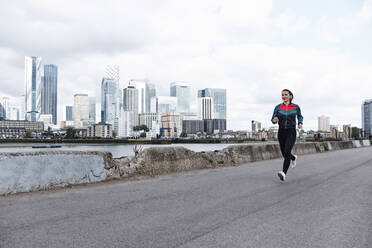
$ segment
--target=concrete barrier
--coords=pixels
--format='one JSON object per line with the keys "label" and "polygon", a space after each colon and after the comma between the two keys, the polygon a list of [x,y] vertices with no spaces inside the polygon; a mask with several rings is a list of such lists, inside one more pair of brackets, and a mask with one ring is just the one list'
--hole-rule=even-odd
{"label": "concrete barrier", "polygon": [[26,152],[24,153],[0,153],[0,195],[41,190],[46,189],[61,187],[73,184],[78,184],[96,182],[102,181],[106,179],[106,174],[104,169],[105,163],[109,163],[110,153],[94,152]]}
{"label": "concrete barrier", "polygon": [[370,140],[364,140],[362,141],[363,145],[364,146],[371,146]]}
{"label": "concrete barrier", "polygon": [[353,143],[353,147],[356,148],[360,148],[361,146],[361,142],[358,140],[354,140],[352,141]]}
{"label": "concrete barrier", "polygon": [[[279,144],[262,144],[258,145],[232,145],[222,150],[203,152],[195,152],[182,147],[152,147],[144,150],[133,156],[115,158],[108,152],[56,152],[0,153],[0,195],[7,194],[40,190],[66,186],[66,185],[96,182],[116,178],[125,178],[138,175],[152,176],[190,170],[228,166],[234,166],[250,162],[273,159],[282,157]],[[353,141],[345,142],[331,142],[297,143],[292,150],[294,154],[302,155],[350,148],[360,147],[360,143]],[[363,145],[371,145],[367,142],[363,141]]]}

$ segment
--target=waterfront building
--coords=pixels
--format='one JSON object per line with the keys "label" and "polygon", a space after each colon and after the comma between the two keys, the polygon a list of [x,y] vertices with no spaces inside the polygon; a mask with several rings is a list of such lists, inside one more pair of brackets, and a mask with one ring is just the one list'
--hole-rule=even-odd
{"label": "waterfront building", "polygon": [[101,123],[97,123],[99,124],[94,124],[90,126],[88,126],[87,131],[87,137],[93,137],[108,138],[112,138],[113,136],[113,129],[111,124]]}
{"label": "waterfront building", "polygon": [[52,64],[48,65],[44,65],[44,76],[42,77],[41,98],[41,114],[46,115],[51,114],[53,117],[53,124],[56,125],[57,123],[57,99],[58,91],[57,93],[58,81],[58,70],[57,66],[56,66]]}
{"label": "waterfront building", "polygon": [[151,107],[152,102],[153,100],[151,99],[156,99],[156,89],[154,84],[146,84],[146,93],[147,91],[146,98],[146,112],[148,113],[152,113],[156,112],[156,107],[155,109]]}
{"label": "waterfront building", "polygon": [[51,114],[41,114],[39,117],[39,122],[43,122],[44,124],[44,129],[46,130],[54,124],[53,121],[53,115]]}
{"label": "waterfront building", "polygon": [[73,121],[74,119],[73,110],[73,106],[66,106],[66,121]]}
{"label": "waterfront building", "polygon": [[139,125],[146,125],[149,129],[150,131],[152,128],[153,121],[154,122],[160,123],[160,114],[156,113],[142,113],[140,114],[139,115]]}
{"label": "waterfront building", "polygon": [[89,119],[90,123],[94,124],[95,122],[96,124],[96,98],[94,97],[89,97]]}
{"label": "waterfront building", "polygon": [[253,120],[252,120],[251,124],[252,123],[251,129],[252,127],[252,132],[257,132],[261,130],[261,123],[257,121]]}
{"label": "waterfront building", "polygon": [[372,134],[372,99],[368,100],[365,100],[362,105],[362,126],[363,134],[366,136],[371,136]]}
{"label": "waterfront building", "polygon": [[198,118],[201,120],[212,119],[214,118],[213,111],[213,99],[210,97],[199,97],[198,100]]}
{"label": "waterfront building", "polygon": [[147,86],[147,80],[139,80],[133,79],[129,81],[129,86],[133,86],[137,89],[138,93],[137,99],[138,101],[137,107],[138,111],[138,114],[147,112],[146,111],[146,106],[147,92],[146,88],[147,90],[146,84]]}
{"label": "waterfront building", "polygon": [[10,105],[9,98],[7,97],[4,97],[0,98],[0,120],[6,120],[10,119]]}
{"label": "waterfront building", "polygon": [[160,134],[162,137],[175,138],[179,137],[181,133],[180,113],[167,113],[161,115],[161,125]]}
{"label": "waterfront building", "polygon": [[170,96],[173,97],[177,97],[177,107],[176,111],[180,113],[186,113],[190,112],[190,99],[191,85],[187,83],[181,82],[172,82],[170,86]]}
{"label": "waterfront building", "polygon": [[328,117],[323,115],[319,117],[318,118],[318,131],[323,131],[330,132],[330,117]]}
{"label": "waterfront building", "polygon": [[187,134],[192,134],[203,133],[204,131],[204,120],[183,120],[182,123],[182,132],[186,133]]}
{"label": "waterfront building", "polygon": [[75,127],[77,128],[86,127],[90,125],[89,112],[89,96],[86,94],[75,94],[74,97],[74,110],[73,108]]}
{"label": "waterfront building", "polygon": [[207,119],[205,120],[204,121],[204,131],[207,133],[222,133],[226,131],[226,119]]}
{"label": "waterfront building", "polygon": [[123,109],[121,109],[120,118],[119,117],[118,127],[118,131],[117,136],[120,137],[132,137],[133,135],[133,127],[135,126],[135,122],[136,114],[132,111],[126,111]]}
{"label": "waterfront building", "polygon": [[135,86],[129,86],[123,90],[123,107],[124,111],[131,112],[133,112],[133,125],[136,126],[138,125],[138,89],[135,88]]}
{"label": "waterfront building", "polygon": [[119,113],[117,112],[118,110],[118,84],[115,79],[105,78],[102,79],[101,88],[101,121],[109,124],[114,125],[115,118],[117,118]]}
{"label": "waterfront building", "polygon": [[227,103],[226,96],[226,89],[208,88],[204,88],[206,89],[199,90],[198,93],[198,98],[208,97],[212,98],[213,106],[213,118],[218,119],[226,119],[227,117],[227,108],[226,101]]}
{"label": "waterfront building", "polygon": [[0,138],[21,138],[25,137],[27,132],[34,132],[38,134],[39,134],[44,131],[44,123],[42,122],[32,122],[25,120],[2,120],[4,121],[0,121]]}
{"label": "waterfront building", "polygon": [[64,121],[61,121],[60,123],[60,127],[61,129],[65,129],[69,127],[74,127],[74,122],[75,121],[71,120],[66,121],[68,120]]}
{"label": "waterfront building", "polygon": [[42,71],[41,64],[41,57],[36,57],[26,56],[25,59],[25,107],[26,111],[25,115],[25,119],[33,122],[37,121],[41,112],[41,80],[42,74],[41,69]]}

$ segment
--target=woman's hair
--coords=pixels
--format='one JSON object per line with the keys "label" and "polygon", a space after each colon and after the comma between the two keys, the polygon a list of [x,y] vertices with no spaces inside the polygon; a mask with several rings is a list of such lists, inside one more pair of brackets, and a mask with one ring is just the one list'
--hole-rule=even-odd
{"label": "woman's hair", "polygon": [[283,89],[282,92],[285,91],[287,91],[291,97],[290,100],[290,102],[291,104],[294,97],[293,93],[289,90],[287,89]]}

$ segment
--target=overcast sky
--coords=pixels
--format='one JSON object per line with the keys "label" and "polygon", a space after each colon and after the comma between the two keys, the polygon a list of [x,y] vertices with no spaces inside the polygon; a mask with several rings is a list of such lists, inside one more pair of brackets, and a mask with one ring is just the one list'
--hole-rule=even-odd
{"label": "overcast sky", "polygon": [[228,128],[236,130],[250,129],[250,120],[260,120],[266,128],[271,125],[269,121],[275,105],[281,102],[281,89],[290,88],[295,96],[294,102],[300,105],[304,118],[304,129],[317,129],[317,116],[324,115],[331,116],[331,124],[350,124],[361,127],[361,104],[363,100],[372,98],[372,0],[315,0],[309,1],[287,0],[188,0],[84,1],[41,1],[37,0],[25,1],[0,0],[0,96],[17,97],[24,93],[24,56],[41,56],[44,64],[56,64],[59,69],[58,119],[64,121],[64,105],[73,105],[73,94],[83,92],[96,97],[100,103],[100,84],[106,65],[115,64],[120,65],[121,87],[125,87],[130,79],[147,79],[157,87],[158,95],[169,95],[169,84],[174,81],[189,82],[193,87],[193,95],[196,101],[196,89],[208,87],[227,88],[227,106]]}

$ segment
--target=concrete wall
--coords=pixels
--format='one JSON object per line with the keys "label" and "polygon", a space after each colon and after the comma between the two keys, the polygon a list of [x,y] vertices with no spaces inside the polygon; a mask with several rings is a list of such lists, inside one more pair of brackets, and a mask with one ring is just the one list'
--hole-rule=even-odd
{"label": "concrete wall", "polygon": [[[126,178],[139,175],[152,176],[190,170],[228,166],[234,166],[255,161],[282,158],[279,144],[261,144],[259,145],[233,145],[221,150],[205,152],[195,152],[182,147],[154,147],[146,149],[133,156],[117,158],[113,158],[110,152],[39,152],[17,153],[0,153],[0,195],[62,187],[68,185],[96,182],[116,178]],[[293,149],[294,154],[302,155],[371,145],[368,141],[297,143]]]}
{"label": "concrete wall", "polygon": [[34,191],[59,187],[75,184],[98,182],[106,179],[106,174],[104,168],[105,163],[108,163],[111,154],[98,152],[28,152],[26,153],[0,153],[0,195],[13,193]]}

